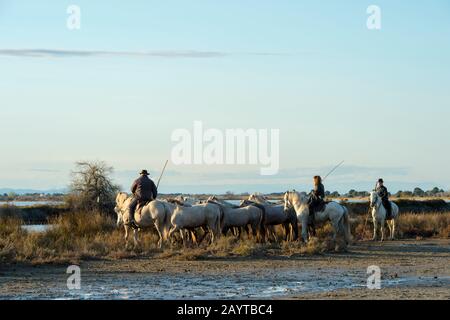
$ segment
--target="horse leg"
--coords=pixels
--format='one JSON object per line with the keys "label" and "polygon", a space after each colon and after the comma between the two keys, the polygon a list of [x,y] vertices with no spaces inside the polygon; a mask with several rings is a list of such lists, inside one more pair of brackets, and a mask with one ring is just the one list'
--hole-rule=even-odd
{"label": "horse leg", "polygon": [[[222,230],[222,235],[225,236],[226,236],[229,230],[229,228],[227,227],[223,227]],[[234,232],[233,233],[234,235]]]}
{"label": "horse leg", "polygon": [[295,220],[291,221],[291,225],[293,233],[293,241],[297,241],[299,237],[298,222],[296,218]]}
{"label": "horse leg", "polygon": [[235,238],[240,239],[242,234],[242,228],[240,227],[233,227],[233,233],[234,237],[237,237]]}
{"label": "horse leg", "polygon": [[211,244],[213,243],[215,238],[216,230],[213,229],[215,228],[210,228],[211,236]]}
{"label": "horse leg", "polygon": [[203,231],[203,235],[200,239],[199,241],[198,239],[198,244],[200,244],[206,237],[208,233],[208,230],[206,229],[202,226],[202,227],[199,228]]}
{"label": "horse leg", "polygon": [[159,237],[157,245],[160,249],[162,248],[163,236],[163,225],[162,227],[159,223],[155,223],[154,225]]}
{"label": "horse leg", "polygon": [[389,240],[393,240],[393,220],[388,220],[387,223],[389,231]]}
{"label": "horse leg", "polygon": [[389,231],[389,235],[390,233],[389,239],[392,240],[392,227],[391,220],[390,222],[388,219],[387,224]]}
{"label": "horse leg", "polygon": [[391,236],[391,240],[395,240],[395,236],[396,222],[394,218],[392,221],[392,229]]}
{"label": "horse leg", "polygon": [[384,240],[385,228],[385,220],[382,220],[380,224],[381,234],[381,242],[385,241]]}
{"label": "horse leg", "polygon": [[302,219],[302,238],[305,243],[309,242],[308,241],[308,223],[307,221],[308,217]]}
{"label": "horse leg", "polygon": [[128,246],[128,235],[129,237],[128,228],[130,228],[126,225],[124,225],[125,234],[124,238],[125,242],[127,248]]}
{"label": "horse leg", "polygon": [[269,233],[269,239],[272,238],[274,242],[277,242],[277,238],[275,228],[273,225],[270,225],[268,229]]}
{"label": "horse leg", "polygon": [[246,233],[248,238],[251,239],[251,234],[250,227],[247,225],[246,225],[242,228],[244,229]]}
{"label": "horse leg", "polygon": [[291,227],[290,223],[287,223],[286,227],[288,232],[288,234],[286,238],[286,241],[292,241],[293,237],[292,232],[293,234],[293,231]]}
{"label": "horse leg", "polygon": [[192,241],[193,243],[194,244],[198,246],[198,242],[196,234],[194,230],[191,230],[190,232]]}
{"label": "horse leg", "polygon": [[261,223],[259,231],[259,235],[260,241],[261,243],[265,243],[266,231],[265,227],[263,223]]}
{"label": "horse leg", "polygon": [[174,226],[172,227],[171,227],[168,233],[168,234],[167,238],[169,239],[171,244],[173,244],[173,239],[172,237],[174,233],[175,232],[179,229],[178,228]]}
{"label": "horse leg", "polygon": [[284,223],[283,226],[284,231],[284,235],[283,237],[284,241],[288,241],[289,237],[290,229],[288,224]]}
{"label": "horse leg", "polygon": [[191,233],[190,229],[184,229],[183,231],[184,241],[185,246],[189,247],[190,246],[191,246],[192,241],[191,237]]}
{"label": "horse leg", "polygon": [[257,240],[255,241],[258,241],[258,225],[256,224],[252,224],[252,228],[251,226],[252,232],[252,238]]}
{"label": "horse leg", "polygon": [[133,235],[134,245],[135,247],[139,245],[138,236],[138,230],[136,229],[133,230]]}
{"label": "horse leg", "polygon": [[272,235],[271,230],[272,226],[268,225],[266,229],[265,228],[266,232],[266,235],[269,242],[272,242],[272,237],[271,237]]}
{"label": "horse leg", "polygon": [[376,241],[377,235],[377,219],[375,219],[377,218],[373,219],[373,236],[372,241]]}
{"label": "horse leg", "polygon": [[181,229],[179,231],[181,239],[182,244],[185,248],[187,245],[187,239],[185,239],[184,231],[185,230]]}

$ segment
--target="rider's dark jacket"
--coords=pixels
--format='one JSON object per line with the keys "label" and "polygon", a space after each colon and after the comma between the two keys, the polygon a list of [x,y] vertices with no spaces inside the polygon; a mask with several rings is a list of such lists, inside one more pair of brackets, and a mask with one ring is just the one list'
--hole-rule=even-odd
{"label": "rider's dark jacket", "polygon": [[320,183],[319,184],[314,186],[314,190],[310,193],[309,202],[309,211],[311,216],[313,216],[316,211],[320,211],[323,209],[322,206],[324,204],[325,192],[324,184]]}
{"label": "rider's dark jacket", "polygon": [[392,214],[392,206],[390,201],[389,200],[389,194],[387,188],[384,186],[378,186],[376,190],[376,191],[378,195],[382,200],[382,203],[386,210],[387,210],[387,214],[388,218],[390,218]]}
{"label": "rider's dark jacket", "polygon": [[311,194],[312,200],[318,201],[319,200],[323,200],[325,197],[325,189],[323,184],[321,183],[319,184],[314,186],[314,189]]}
{"label": "rider's dark jacket", "polygon": [[157,198],[157,190],[156,186],[152,180],[145,175],[143,175],[134,181],[134,182],[131,188],[131,192],[133,193],[134,197],[140,201],[149,201]]}
{"label": "rider's dark jacket", "polygon": [[378,194],[382,199],[384,201],[388,201],[389,199],[389,194],[387,188],[384,186],[378,186],[377,190],[376,190]]}

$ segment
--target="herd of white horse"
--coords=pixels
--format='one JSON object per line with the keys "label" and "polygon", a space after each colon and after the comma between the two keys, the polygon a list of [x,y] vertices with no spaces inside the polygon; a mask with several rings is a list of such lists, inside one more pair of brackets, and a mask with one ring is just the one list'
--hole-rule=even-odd
{"label": "herd of white horse", "polygon": [[[150,227],[154,227],[159,235],[158,247],[162,247],[163,243],[173,241],[174,234],[178,233],[185,245],[189,240],[198,244],[207,234],[211,234],[210,241],[214,242],[220,236],[231,232],[240,237],[242,231],[246,231],[249,237],[254,237],[258,242],[276,241],[275,226],[279,225],[283,227],[285,240],[297,241],[299,226],[301,226],[301,237],[304,242],[308,242],[311,223],[311,218],[309,213],[308,196],[305,192],[287,191],[284,196],[284,200],[274,204],[262,195],[252,194],[238,205],[223,201],[214,196],[209,197],[207,201],[199,201],[193,198],[179,196],[171,200],[157,199],[146,204],[135,212],[134,220],[137,228],[132,228],[129,223],[130,219],[129,205],[132,197],[125,193],[119,193],[116,198],[117,225],[124,227],[126,244],[128,244],[129,233],[133,229],[135,246],[139,244],[138,234],[140,230]],[[314,213],[314,226],[319,226],[330,221],[334,232],[333,239],[341,235],[347,244],[352,241],[349,212],[345,206],[337,202],[332,201],[325,204],[323,211]],[[371,192],[369,201],[373,224],[373,240],[377,240],[377,229],[381,229],[381,242],[385,237],[385,225],[386,221],[390,232],[390,240],[394,239],[396,222],[399,215],[399,207],[391,201],[392,209],[392,218],[387,220],[387,212],[383,205],[381,199],[376,192]],[[199,242],[197,230],[203,230],[203,237]]]}

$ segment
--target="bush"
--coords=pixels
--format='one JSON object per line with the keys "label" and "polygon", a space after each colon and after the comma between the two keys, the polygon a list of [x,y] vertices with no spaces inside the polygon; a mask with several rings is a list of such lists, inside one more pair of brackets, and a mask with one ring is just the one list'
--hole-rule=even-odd
{"label": "bush", "polygon": [[113,183],[110,177],[113,172],[113,168],[108,166],[103,162],[76,162],[76,168],[72,173],[73,176],[70,188],[70,192],[65,201],[72,210],[97,211],[108,213],[112,212],[115,205],[115,195],[121,189]]}

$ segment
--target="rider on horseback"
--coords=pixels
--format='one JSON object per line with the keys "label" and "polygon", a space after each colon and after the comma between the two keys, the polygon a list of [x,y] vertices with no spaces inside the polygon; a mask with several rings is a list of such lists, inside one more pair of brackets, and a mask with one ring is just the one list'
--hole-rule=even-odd
{"label": "rider on horseback", "polygon": [[325,189],[320,176],[316,176],[313,178],[314,184],[314,190],[312,190],[310,194],[308,203],[309,207],[309,214],[312,228],[314,228],[314,216],[315,212],[318,212],[323,210],[324,199],[325,197]]}
{"label": "rider on horseback", "polygon": [[387,189],[384,185],[384,181],[380,178],[378,181],[377,186],[375,191],[377,192],[378,196],[382,199],[382,203],[387,212],[387,219],[390,219],[392,216],[392,208],[391,203],[389,200],[389,194]]}
{"label": "rider on horseback", "polygon": [[156,186],[152,180],[148,178],[149,173],[145,170],[142,170],[139,178],[135,180],[131,188],[131,191],[133,195],[133,199],[129,206],[129,212],[130,216],[129,217],[130,221],[129,224],[134,227],[137,227],[134,220],[134,216],[136,208],[142,204],[149,202],[157,198],[157,190]]}

